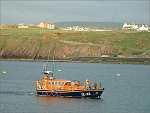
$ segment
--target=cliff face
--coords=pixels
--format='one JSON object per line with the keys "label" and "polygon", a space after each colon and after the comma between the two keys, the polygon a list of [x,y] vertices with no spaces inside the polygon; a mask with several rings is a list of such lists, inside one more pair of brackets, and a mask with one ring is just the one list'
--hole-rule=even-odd
{"label": "cliff face", "polygon": [[113,32],[72,32],[56,31],[52,31],[37,29],[31,29],[25,30],[21,29],[3,29],[0,33],[0,58],[20,58],[41,59],[52,59],[53,55],[57,59],[77,58],[80,57],[99,57],[102,55],[108,55],[112,56],[115,55],[119,55],[132,56],[130,55],[150,56],[150,44],[149,46],[150,40],[150,34],[148,33],[135,33]]}
{"label": "cliff face", "polygon": [[105,46],[100,45],[98,46],[93,46],[86,44],[73,44],[63,43],[58,41],[52,41],[48,40],[47,42],[40,40],[35,40],[29,39],[31,40],[20,41],[22,40],[12,41],[14,40],[8,41],[7,40],[5,46],[2,47],[0,51],[0,57],[3,58],[30,58],[37,59],[42,58],[46,59],[51,58],[54,56],[59,59],[71,58],[78,57],[99,57],[104,54],[112,55],[112,49],[110,45],[110,47],[105,45]]}

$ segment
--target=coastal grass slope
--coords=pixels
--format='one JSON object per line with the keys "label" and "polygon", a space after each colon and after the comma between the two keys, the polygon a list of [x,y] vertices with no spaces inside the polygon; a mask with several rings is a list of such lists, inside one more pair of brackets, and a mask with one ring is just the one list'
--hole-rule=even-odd
{"label": "coastal grass slope", "polygon": [[125,57],[150,57],[150,33],[148,32],[123,31],[121,30],[108,31],[96,32],[84,32],[70,31],[56,30],[52,30],[36,28],[21,29],[13,28],[9,28],[7,29],[0,29],[0,58],[14,58],[35,59],[52,59],[53,55],[57,59],[76,59],[82,57],[101,57],[102,55],[106,55],[110,57],[116,57],[120,56]]}

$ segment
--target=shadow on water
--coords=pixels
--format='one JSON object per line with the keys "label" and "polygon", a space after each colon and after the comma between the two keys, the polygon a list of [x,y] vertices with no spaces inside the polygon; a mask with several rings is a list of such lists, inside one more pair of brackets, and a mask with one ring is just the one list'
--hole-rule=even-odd
{"label": "shadow on water", "polygon": [[46,105],[57,104],[70,104],[84,102],[93,101],[94,102],[98,102],[102,103],[104,100],[103,99],[99,99],[85,98],[77,98],[63,97],[58,97],[44,96],[36,96],[35,94],[34,98],[35,98],[37,102],[42,103]]}

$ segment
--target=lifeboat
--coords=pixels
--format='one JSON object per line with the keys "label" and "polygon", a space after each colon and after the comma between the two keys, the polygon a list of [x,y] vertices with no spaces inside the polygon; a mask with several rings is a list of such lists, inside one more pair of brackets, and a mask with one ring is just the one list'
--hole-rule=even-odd
{"label": "lifeboat", "polygon": [[78,98],[85,97],[96,98],[100,98],[101,94],[103,93],[104,89],[100,83],[95,83],[89,80],[85,80],[85,81],[81,83],[80,81],[74,81],[62,79],[56,79],[52,71],[45,71],[42,73],[42,77],[41,79],[36,81],[36,94],[39,96],[53,96],[70,97],[74,97]]}

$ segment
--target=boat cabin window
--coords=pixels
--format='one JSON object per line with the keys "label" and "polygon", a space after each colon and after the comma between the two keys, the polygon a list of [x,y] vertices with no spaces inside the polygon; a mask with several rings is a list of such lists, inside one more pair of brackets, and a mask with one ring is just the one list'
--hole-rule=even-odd
{"label": "boat cabin window", "polygon": [[54,82],[52,82],[52,85],[54,85]]}
{"label": "boat cabin window", "polygon": [[64,85],[64,82],[60,82],[60,85]]}
{"label": "boat cabin window", "polygon": [[64,85],[64,82],[49,82],[49,85]]}
{"label": "boat cabin window", "polygon": [[60,85],[60,82],[56,82],[56,85]]}
{"label": "boat cabin window", "polygon": [[54,82],[54,85],[57,85],[57,82]]}

